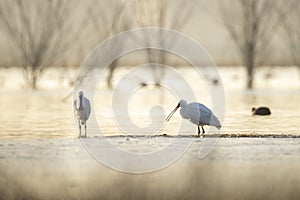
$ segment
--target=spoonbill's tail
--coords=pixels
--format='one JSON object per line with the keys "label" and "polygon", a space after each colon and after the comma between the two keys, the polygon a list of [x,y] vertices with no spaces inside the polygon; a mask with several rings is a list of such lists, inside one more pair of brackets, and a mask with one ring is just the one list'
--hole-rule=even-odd
{"label": "spoonbill's tail", "polygon": [[223,126],[221,125],[220,122],[216,116],[212,115],[210,125],[214,126],[219,129]]}

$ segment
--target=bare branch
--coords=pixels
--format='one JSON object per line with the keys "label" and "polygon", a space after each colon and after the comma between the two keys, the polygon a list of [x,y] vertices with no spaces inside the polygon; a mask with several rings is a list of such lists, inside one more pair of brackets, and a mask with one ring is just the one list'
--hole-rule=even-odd
{"label": "bare branch", "polygon": [[46,68],[47,68],[58,62],[58,61],[72,45],[73,34],[66,36],[67,33],[70,34],[71,20],[71,14],[74,8],[73,3],[76,4],[76,1],[47,0],[43,1],[33,0],[30,4],[22,0],[5,0],[0,2],[0,23],[1,27],[12,42],[13,51],[19,64],[21,67],[25,79],[30,86],[35,90],[37,82],[43,74]]}
{"label": "bare branch", "polygon": [[218,0],[219,8],[224,24],[235,44],[240,55],[242,63],[247,67],[247,87],[252,89],[253,83],[253,71],[256,66],[261,65],[266,55],[267,50],[270,43],[271,42],[275,32],[280,27],[282,19],[286,17],[286,13],[281,10],[282,1],[262,0],[235,0],[231,1],[225,0]]}
{"label": "bare branch", "polygon": [[[137,22],[140,27],[155,27],[168,28],[177,30],[181,30],[187,24],[188,20],[193,13],[193,7],[194,1],[184,1],[182,0],[174,2],[167,0],[163,0],[145,1],[137,0],[135,5],[137,12]],[[146,51],[149,64],[150,63],[155,63],[166,64],[167,60],[167,52],[159,50],[147,49]],[[164,76],[164,70],[161,66],[155,65],[150,65],[154,81],[159,84]],[[160,33],[159,38],[155,38],[156,42],[158,42],[162,45],[164,45],[166,36]],[[151,44],[151,36],[146,34],[144,36],[144,40],[139,42],[146,44]]]}
{"label": "bare branch", "polygon": [[294,65],[299,67],[298,68],[300,69],[300,18],[300,2],[296,0],[291,1],[291,3],[285,5],[288,10],[289,8],[289,15],[286,20],[282,20],[283,22],[283,27],[285,35],[285,37],[284,38],[289,49],[290,54]]}

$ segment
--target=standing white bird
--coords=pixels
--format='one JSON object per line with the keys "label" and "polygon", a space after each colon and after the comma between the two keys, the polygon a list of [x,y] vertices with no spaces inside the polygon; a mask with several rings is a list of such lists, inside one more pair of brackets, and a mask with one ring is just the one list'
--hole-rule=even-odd
{"label": "standing white bird", "polygon": [[216,127],[219,129],[222,127],[217,117],[213,114],[211,110],[204,105],[196,102],[188,104],[186,100],[180,100],[178,104],[172,112],[167,116],[166,120],[169,121],[172,116],[176,111],[179,107],[181,107],[180,112],[181,116],[185,119],[187,119],[194,124],[198,125],[198,136],[200,136],[200,127],[201,125],[203,135],[205,131],[203,127],[205,125],[211,125]]}
{"label": "standing white bird", "polygon": [[81,125],[85,125],[85,138],[86,136],[86,122],[88,119],[90,115],[91,110],[90,101],[85,97],[84,96],[82,91],[79,91],[78,95],[78,99],[74,100],[73,105],[74,116],[77,118],[79,126],[79,137],[81,137]]}

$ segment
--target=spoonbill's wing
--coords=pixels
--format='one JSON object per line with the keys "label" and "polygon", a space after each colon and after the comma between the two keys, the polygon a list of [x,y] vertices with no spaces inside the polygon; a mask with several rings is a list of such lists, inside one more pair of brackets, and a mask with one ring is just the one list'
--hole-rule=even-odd
{"label": "spoonbill's wing", "polygon": [[201,111],[200,117],[200,121],[202,124],[216,126],[217,128],[221,128],[221,126],[220,122],[217,117],[213,114],[211,110],[204,105],[203,104],[199,104],[199,107]]}
{"label": "spoonbill's wing", "polygon": [[211,110],[204,105],[199,103],[191,103],[187,105],[187,112],[189,116],[189,120],[193,123],[197,125],[201,124],[205,125],[209,125],[211,120],[212,112]]}
{"label": "spoonbill's wing", "polygon": [[83,106],[86,113],[87,119],[89,118],[91,111],[90,101],[85,97],[84,96]]}

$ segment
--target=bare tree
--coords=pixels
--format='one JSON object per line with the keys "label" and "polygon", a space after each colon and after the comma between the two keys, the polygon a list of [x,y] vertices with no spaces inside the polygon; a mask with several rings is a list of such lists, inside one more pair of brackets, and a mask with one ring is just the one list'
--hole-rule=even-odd
{"label": "bare tree", "polygon": [[[191,14],[191,8],[192,0],[187,3],[182,0],[175,3],[172,8],[167,0],[144,1],[136,0],[129,1],[121,0],[105,1],[91,0],[89,8],[87,9],[89,22],[90,20],[94,31],[98,34],[96,38],[97,44],[110,36],[121,32],[133,27],[147,27],[152,26],[176,29],[178,30],[184,26],[188,18]],[[165,64],[166,60],[166,56],[165,52],[158,52],[147,48],[147,53],[148,61],[151,63],[157,62],[158,63]],[[115,70],[118,65],[119,60],[116,60],[109,65],[109,74],[107,80],[108,87],[112,88],[112,80]],[[164,74],[162,70],[161,70],[156,67],[151,68],[155,82],[159,83]],[[121,42],[117,42],[113,49],[109,49],[113,55],[119,48],[123,48]],[[145,35],[144,41],[138,41],[138,38],[130,38],[133,42],[137,42],[143,44],[148,41],[149,36]],[[138,13],[134,19],[132,13]],[[162,37],[161,38],[161,42],[163,42]],[[136,22],[135,19],[138,19]]]}
{"label": "bare tree", "polygon": [[29,2],[21,0],[2,0],[0,3],[0,20],[1,30],[10,38],[13,52],[18,63],[21,68],[26,81],[32,89],[36,89],[38,80],[40,79],[47,68],[57,63],[57,60],[61,58],[69,48],[73,42],[71,33],[71,25],[70,20],[72,12],[76,3],[75,1],[59,0],[33,0]]}
{"label": "bare tree", "polygon": [[298,67],[299,71],[299,78],[300,76],[300,3],[298,0],[294,0],[291,4],[286,4],[287,8],[289,11],[289,15],[286,20],[283,20],[283,27],[285,35],[286,42],[288,46],[289,50],[292,60],[293,64]]}
{"label": "bare tree", "polygon": [[274,35],[274,32],[278,29],[281,24],[281,20],[285,17],[284,12],[278,12],[281,4],[286,3],[282,1],[264,0],[218,0],[219,10],[225,26],[234,42],[240,55],[242,63],[247,69],[247,88],[251,89],[253,87],[254,71],[255,67],[261,65],[266,55],[267,49]]}
{"label": "bare tree", "polygon": [[[187,23],[193,12],[193,7],[194,1],[185,1],[181,0],[176,2],[167,0],[155,0],[151,1],[135,0],[135,8],[137,11],[137,25],[140,27],[154,27],[167,28],[175,30],[182,30]],[[160,50],[156,50],[148,48],[146,49],[148,62],[151,63],[155,63],[166,64],[167,60],[167,52]],[[162,67],[158,65],[151,65],[150,63],[151,70],[155,84],[159,86],[161,80],[164,76],[164,71]],[[150,35],[145,34],[142,43],[149,44],[151,39]],[[164,37],[161,33],[160,38],[156,38],[160,43],[163,47],[164,41]]]}
{"label": "bare tree", "polygon": [[[91,0],[88,10],[87,17],[91,20],[92,30],[96,32],[96,43],[100,42],[115,34],[122,32],[128,29],[132,24],[128,14],[128,2],[123,0],[102,1],[96,0]],[[107,85],[110,89],[112,86],[112,81],[113,75],[115,70],[118,65],[119,61],[120,60],[116,59],[109,66],[109,74],[107,78]],[[119,41],[115,41],[115,47],[109,50],[111,54],[115,54],[119,48],[122,48],[122,43]]]}
{"label": "bare tree", "polygon": [[[82,48],[79,49],[81,54],[85,54],[87,53],[98,44],[113,35],[119,33],[128,29],[131,25],[131,21],[127,11],[128,5],[127,1],[123,0],[113,0],[109,1],[103,0],[86,0],[83,8],[82,21],[85,22],[84,30],[81,31],[81,36],[78,42]],[[108,88],[112,88],[112,83],[113,75],[119,63],[119,59],[116,59],[108,66],[109,72],[107,79],[107,84]],[[80,85],[85,79],[94,69],[93,67],[89,68],[86,68],[82,73],[77,75],[72,83]],[[114,47],[110,49],[110,54],[115,55],[120,47],[122,48],[122,42],[114,40]],[[64,101],[69,98],[72,94],[74,90],[71,90],[66,93],[62,99]],[[97,67],[104,67],[102,66],[94,66]],[[84,44],[80,43],[83,42]]]}

